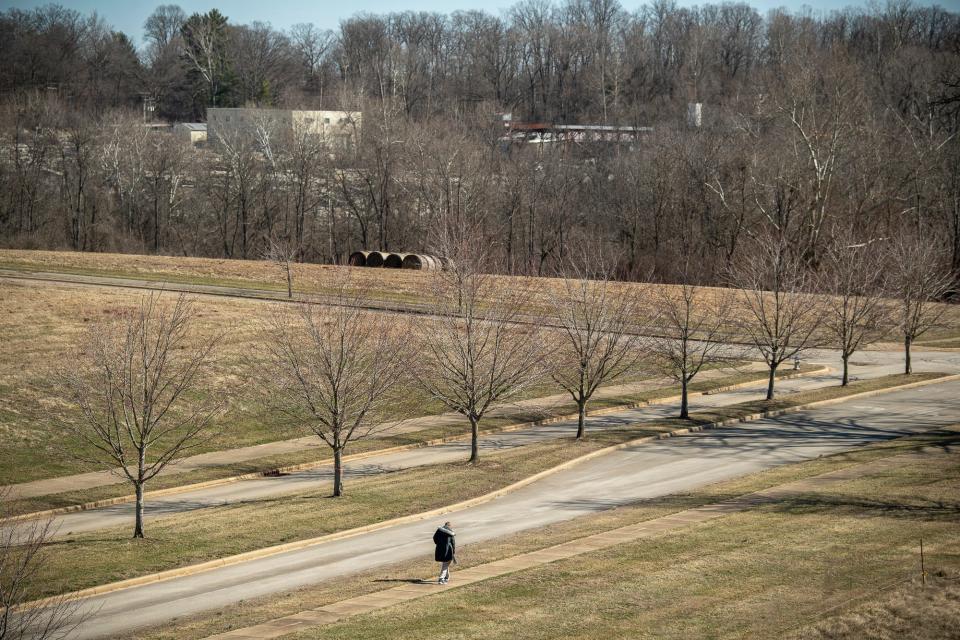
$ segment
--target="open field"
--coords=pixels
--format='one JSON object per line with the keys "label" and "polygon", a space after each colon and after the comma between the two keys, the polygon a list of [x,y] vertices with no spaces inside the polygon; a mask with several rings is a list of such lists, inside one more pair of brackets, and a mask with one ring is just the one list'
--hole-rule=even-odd
{"label": "open field", "polygon": [[[702,424],[713,418],[708,415],[692,414],[690,420],[673,419],[638,423],[591,433],[587,441],[553,440],[482,457],[478,466],[459,463],[430,465],[349,480],[346,499],[328,499],[328,487],[191,512],[150,522],[147,541],[129,539],[129,527],[117,527],[68,537],[49,545],[53,555],[48,572],[39,583],[45,585],[37,597],[78,589],[222,557],[303,538],[311,538],[413,513],[418,513],[485,494],[595,450],[632,439]],[[889,376],[841,388],[837,387],[793,394],[768,407],[781,408],[902,384],[906,376]],[[726,408],[724,418],[744,416],[757,411],[757,402]],[[911,377],[905,381],[936,377],[932,374]],[[437,478],[443,478],[443,491],[438,491]]]}
{"label": "open field", "polygon": [[[916,575],[916,533],[923,533],[926,545],[933,544],[928,570],[960,570],[956,544],[960,539],[960,510],[954,498],[960,485],[960,467],[955,453],[842,485],[828,493],[807,496],[724,519],[705,526],[603,553],[601,557],[578,557],[550,567],[518,573],[361,618],[298,637],[521,637],[674,637],[776,637],[789,630],[806,627],[824,615],[833,615],[872,597],[877,586]],[[764,471],[690,492],[637,503],[464,549],[461,568],[470,567],[765,488],[931,445],[955,450],[960,443],[958,432],[948,430],[881,443],[853,451]],[[153,640],[182,639],[191,640],[387,588],[433,574],[432,558],[425,558],[330,581],[281,596],[251,600],[214,613],[190,617],[135,637]],[[830,611],[833,602],[846,602],[845,607]]]}
{"label": "open field", "polygon": [[[74,287],[63,285],[2,282],[0,286],[0,335],[4,335],[4,347],[0,354],[0,436],[6,444],[0,452],[0,485],[74,473],[85,470],[70,453],[83,449],[81,443],[64,437],[55,417],[66,408],[58,402],[54,387],[57,369],[76,356],[92,323],[138,304],[141,292],[123,289]],[[192,453],[257,444],[307,435],[268,412],[258,398],[256,362],[259,342],[258,327],[275,307],[273,303],[254,300],[202,297],[197,300],[197,335],[206,336],[225,331],[220,353],[203,382],[209,393],[228,395],[232,400],[227,411],[218,421],[219,432]],[[221,475],[231,475],[322,458],[329,454],[323,448],[281,461],[267,460],[245,464]],[[409,404],[403,417],[435,415],[444,411],[440,404],[423,397],[413,388],[407,390]],[[412,438],[424,440],[461,434],[465,428],[447,427],[413,436],[403,436],[394,442],[358,443],[355,451],[410,442]],[[544,417],[540,412],[529,408],[483,421],[486,428]],[[530,388],[516,400],[556,394],[560,391],[547,383]],[[596,408],[640,401],[628,395],[607,397],[590,406]],[[617,381],[618,385],[647,379],[652,375],[640,369]],[[575,405],[565,400],[549,409],[556,414],[575,412]]]}
{"label": "open field", "polygon": [[[120,290],[81,290],[68,288],[5,283],[0,286],[3,313],[0,317],[0,331],[5,337],[0,360],[0,435],[6,443],[0,455],[0,485],[77,472],[82,469],[70,453],[82,448],[80,443],[63,437],[55,418],[65,407],[59,403],[54,387],[57,369],[73,359],[81,348],[90,324],[137,304],[141,296],[135,292]],[[197,328],[199,335],[210,335],[223,330],[227,331],[221,354],[202,383],[213,393],[225,393],[229,388],[242,389],[247,386],[241,374],[246,367],[246,354],[255,340],[257,319],[263,317],[268,305],[254,301],[205,300],[198,309]],[[255,399],[249,396],[237,398],[232,408],[219,422],[224,432],[207,443],[205,448],[213,449],[294,437],[301,434],[258,410]]]}
{"label": "open field", "polygon": [[[20,271],[43,271],[87,275],[110,276],[186,284],[262,289],[272,291],[285,291],[286,283],[279,268],[271,262],[162,256],[0,249],[0,267]],[[421,308],[429,301],[431,276],[428,272],[375,268],[351,268],[351,279],[357,286],[366,290],[371,300],[391,306]],[[346,267],[311,264],[294,264],[293,288],[296,292],[321,295],[331,293]],[[495,290],[522,285],[531,289],[530,312],[541,313],[548,301],[563,291],[562,279],[542,278],[495,276]],[[948,326],[931,330],[916,342],[960,339],[960,310],[956,304],[947,309]],[[644,285],[637,283],[617,283],[616,287],[625,293]],[[737,331],[732,326],[729,334],[735,339]],[[717,293],[724,290],[713,288]]]}

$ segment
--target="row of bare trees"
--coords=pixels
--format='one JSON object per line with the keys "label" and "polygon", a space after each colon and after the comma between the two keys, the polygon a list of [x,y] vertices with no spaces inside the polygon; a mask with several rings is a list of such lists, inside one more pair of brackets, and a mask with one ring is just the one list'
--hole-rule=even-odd
{"label": "row of bare trees", "polygon": [[906,0],[822,14],[776,10],[765,16],[747,4],[725,2],[692,8],[660,0],[629,9],[616,0],[519,1],[499,16],[481,10],[434,13],[409,11],[357,15],[343,21],[335,31],[306,22],[278,30],[264,20],[240,25],[216,9],[190,15],[174,3],[158,6],[143,22],[143,49],[135,49],[131,35],[113,30],[102,18],[55,5],[30,10],[12,9],[0,13],[0,52],[9,63],[0,73],[0,91],[29,87],[50,88],[99,110],[125,105],[148,94],[164,116],[179,120],[200,118],[206,105],[336,104],[342,88],[381,101],[397,101],[405,112],[418,117],[467,111],[479,103],[493,103],[526,118],[628,123],[652,119],[666,107],[690,100],[717,104],[741,94],[756,94],[756,86],[787,65],[808,66],[836,53],[857,61],[871,86],[909,100],[922,96],[921,75],[954,79],[959,29],[957,14],[935,7],[915,6]]}
{"label": "row of bare trees", "polygon": [[[949,276],[929,244],[904,238],[884,244],[837,242],[824,254],[824,268],[817,273],[780,238],[752,244],[750,254],[729,273],[734,289],[706,288],[688,280],[678,285],[628,285],[611,280],[611,270],[593,253],[572,261],[568,277],[558,280],[505,279],[485,273],[483,260],[459,260],[453,270],[435,273],[425,294],[431,312],[425,316],[402,316],[370,311],[368,294],[344,272],[330,304],[279,305],[258,330],[259,353],[250,355],[249,374],[258,398],[288,422],[316,435],[331,449],[334,465],[334,496],[343,494],[342,457],[350,443],[375,434],[418,411],[414,404],[428,400],[465,417],[471,428],[471,463],[479,459],[480,424],[491,409],[537,389],[540,394],[552,387],[570,395],[578,410],[577,440],[584,437],[588,405],[599,387],[643,372],[658,371],[681,387],[680,418],[689,417],[689,386],[701,371],[724,362],[761,357],[770,371],[766,399],[774,399],[776,375],[782,364],[816,347],[838,348],[843,362],[842,385],[849,384],[849,360],[856,351],[898,332],[905,345],[905,373],[912,373],[910,347],[915,339],[942,323],[947,306],[936,301],[949,285]],[[64,371],[59,379],[67,402],[77,410],[65,425],[85,444],[86,462],[106,464],[133,485],[136,495],[135,537],[143,536],[144,487],[175,459],[200,444],[233,390],[199,388],[200,373],[214,359],[221,332],[200,341],[189,334],[195,305],[182,297],[170,308],[152,296],[92,331],[83,352],[88,365]]]}

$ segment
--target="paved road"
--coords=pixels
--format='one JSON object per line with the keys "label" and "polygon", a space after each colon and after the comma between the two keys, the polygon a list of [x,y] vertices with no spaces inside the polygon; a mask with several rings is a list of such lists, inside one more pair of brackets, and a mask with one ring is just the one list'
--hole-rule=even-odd
{"label": "paved road", "polygon": [[[262,499],[325,488],[331,483],[332,469],[327,466],[277,477],[254,479],[148,499],[145,508],[146,522],[211,507]],[[462,441],[407,451],[383,454],[345,465],[346,480],[421,466],[450,462],[466,458],[469,453],[469,441]],[[134,505],[127,503],[97,509],[66,514],[56,517],[54,522],[59,538],[105,528],[127,526],[132,522]],[[500,451],[572,435],[576,428],[576,420],[564,422],[481,438],[482,453]],[[639,408],[591,418],[587,422],[588,430],[594,431],[672,416],[678,411],[674,403]],[[691,403],[694,412],[699,408],[720,407],[763,397],[765,382],[748,387],[694,398]],[[836,384],[836,373],[779,381],[779,393],[784,394]],[[890,372],[894,363],[859,368],[860,375],[875,376]],[[20,529],[27,532],[30,524],[21,524]]]}
{"label": "paved road", "polygon": [[[457,524],[461,552],[468,555],[470,545],[640,500],[692,489],[755,471],[955,423],[960,419],[960,382],[953,381],[759,421],[741,427],[704,432],[625,449],[565,470],[494,501],[443,516]],[[386,529],[173,580],[123,590],[84,600],[83,607],[92,616],[74,637],[78,639],[107,637],[202,611],[220,608],[239,601],[280,592],[429,554],[432,548],[430,537],[437,522],[431,520],[394,526]],[[424,571],[434,568],[425,559]]]}

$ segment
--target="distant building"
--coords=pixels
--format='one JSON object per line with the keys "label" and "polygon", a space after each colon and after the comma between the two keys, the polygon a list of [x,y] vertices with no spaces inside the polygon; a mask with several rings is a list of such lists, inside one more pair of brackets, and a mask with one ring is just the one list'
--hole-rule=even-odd
{"label": "distant building", "polygon": [[346,147],[352,146],[360,132],[361,112],[333,111],[316,111],[250,108],[209,108],[207,112],[207,129],[210,142],[216,144],[222,139],[229,139],[237,135],[260,135],[260,131],[273,135],[281,135],[285,132],[296,130],[315,134],[331,146]]}
{"label": "distant building", "polygon": [[532,123],[505,121],[506,134],[500,139],[504,142],[534,144],[571,143],[620,143],[636,141],[653,131],[652,127],[621,126],[615,125],[584,125],[576,124]]}
{"label": "distant building", "polygon": [[174,134],[180,139],[186,142],[196,145],[207,141],[207,123],[178,123],[173,128]]}

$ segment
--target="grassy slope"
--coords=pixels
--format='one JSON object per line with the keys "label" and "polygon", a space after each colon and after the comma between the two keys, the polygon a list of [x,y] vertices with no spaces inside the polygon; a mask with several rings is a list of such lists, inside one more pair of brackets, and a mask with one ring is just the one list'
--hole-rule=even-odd
{"label": "grassy slope", "polygon": [[[0,267],[23,271],[42,271],[89,275],[114,276],[156,281],[166,281],[186,284],[252,288],[279,291],[285,289],[285,280],[279,268],[271,262],[141,255],[0,249]],[[429,288],[429,273],[404,270],[351,269],[353,279],[367,290],[371,298],[388,303],[421,305]],[[332,281],[342,269],[331,265],[297,264],[294,268],[294,290],[318,294],[332,292]],[[534,295],[532,302],[536,306],[562,290],[562,280],[550,278],[527,278],[499,276],[504,286],[514,286],[518,281],[531,285]],[[924,335],[918,343],[946,339],[960,339],[960,309],[953,305],[946,312],[951,326],[935,329]],[[624,292],[636,288],[637,284],[623,283],[618,285]]]}
{"label": "grassy slope", "polygon": [[[325,446],[292,453],[252,459],[245,462],[218,466],[179,474],[160,476],[151,482],[147,488],[151,491],[245,474],[267,472],[281,467],[330,460],[333,456]],[[95,488],[10,501],[5,506],[7,515],[17,515],[129,495],[131,490],[127,482]],[[348,448],[348,454],[364,453],[390,447],[415,445],[433,440],[463,437],[470,433],[468,423],[435,427],[397,435],[356,441]],[[655,400],[674,395],[679,391],[674,387],[662,387],[643,392],[613,396],[591,402],[589,409],[593,410]],[[702,382],[695,382],[690,386],[691,391],[707,391],[747,382],[764,380],[766,373],[744,372]],[[544,417],[540,412],[527,413],[518,410],[507,417],[485,418],[480,425],[485,431]],[[575,407],[572,403],[563,405],[556,410],[560,413],[575,413]],[[34,452],[28,451],[20,460],[27,461],[32,458]],[[802,368],[814,369],[813,365],[803,365]],[[791,372],[784,370],[777,374],[787,375]]]}
{"label": "grassy slope", "polygon": [[[137,303],[140,293],[131,290],[92,289],[43,284],[41,296],[31,283],[0,283],[0,334],[5,338],[0,355],[0,437],[5,445],[0,451],[0,485],[69,474],[85,470],[70,453],[84,448],[80,442],[63,437],[54,417],[66,409],[58,400],[54,384],[57,367],[75,358],[91,323]],[[200,336],[227,330],[219,357],[202,382],[211,392],[243,390],[219,421],[220,433],[192,453],[245,446],[306,435],[265,410],[256,395],[256,375],[241,374],[255,368],[259,323],[265,320],[271,305],[260,301],[202,298],[196,328]],[[407,391],[413,411],[406,417],[443,413],[443,407],[411,389]],[[543,385],[530,389],[524,398],[558,393],[555,388]],[[651,374],[638,371],[617,382],[634,382],[647,378]],[[532,418],[520,412],[507,423]],[[573,403],[560,408],[565,413],[576,411]],[[612,399],[604,404],[614,404],[620,399]]]}
{"label": "grassy slope", "polygon": [[[939,551],[929,561],[953,569],[960,568],[957,492],[960,488],[960,466],[955,455],[941,455],[929,461],[892,469],[885,473],[689,529],[682,535],[669,535],[503,577],[403,607],[394,608],[325,629],[301,633],[293,638],[387,638],[408,637],[457,638],[687,638],[696,637],[769,638],[815,619],[821,611],[852,596],[869,594],[875,587],[915,572],[918,534]],[[455,629],[443,623],[455,611]]]}
{"label": "grassy slope", "polygon": [[[147,524],[148,541],[130,540],[130,527],[92,532],[50,545],[54,557],[40,582],[43,586],[38,596],[68,591],[189,564],[298,539],[309,538],[412,513],[421,512],[487,493],[560,463],[608,445],[704,422],[705,418],[694,413],[689,421],[673,420],[644,423],[592,433],[586,442],[578,443],[571,440],[552,441],[485,457],[479,465],[448,464],[417,468],[348,482],[346,499],[327,499],[329,488],[200,511]],[[818,391],[790,396],[796,404],[823,397]],[[436,477],[444,477],[447,490],[441,494],[436,491]],[[864,387],[852,385],[840,392],[846,394],[862,391]],[[747,403],[740,416],[756,411],[755,403]],[[887,382],[900,383],[900,376],[891,376]],[[737,415],[731,408],[726,415]]]}
{"label": "grassy slope", "polygon": [[[932,570],[959,569],[960,509],[955,500],[960,486],[960,468],[955,455],[937,457],[935,463],[914,464],[833,488],[830,492],[726,518],[707,525],[606,552],[500,578],[302,635],[311,638],[439,637],[596,638],[623,637],[778,637],[785,631],[838,612],[828,609],[835,600],[870,597],[882,580],[906,578],[915,567],[915,537],[918,532],[940,545],[930,557]],[[844,467],[909,451],[920,445],[960,446],[958,431],[947,431],[880,443],[852,451],[767,470],[686,493],[643,502],[462,549],[465,568]],[[401,581],[432,576],[435,566],[426,554],[420,559],[329,581],[286,594],[249,601],[135,634],[143,640],[191,640],[394,586]],[[944,613],[927,606],[930,616]],[[860,638],[866,635],[849,634],[841,638]],[[902,633],[878,637],[904,637]]]}
{"label": "grassy slope", "polygon": [[916,576],[898,585],[888,593],[882,593],[849,611],[829,617],[791,633],[787,637],[792,640],[883,640],[905,638],[916,640],[937,640],[957,637],[960,626],[960,571],[941,569],[929,572],[925,582]]}

